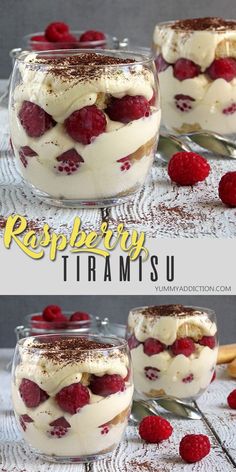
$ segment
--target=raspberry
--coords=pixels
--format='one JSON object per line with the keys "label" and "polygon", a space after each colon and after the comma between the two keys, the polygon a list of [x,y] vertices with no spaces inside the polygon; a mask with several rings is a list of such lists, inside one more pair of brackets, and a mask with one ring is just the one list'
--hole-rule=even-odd
{"label": "raspberry", "polygon": [[[77,37],[73,35],[69,33],[70,34],[65,34],[63,37],[63,43],[71,43],[73,44],[78,42],[77,38],[75,38]],[[68,44],[65,46],[68,47]]]}
{"label": "raspberry", "polygon": [[58,321],[66,320],[66,317],[62,314],[61,309],[59,306],[55,305],[50,305],[46,307],[45,307],[42,314],[44,320],[47,321],[51,322]]}
{"label": "raspberry", "polygon": [[192,61],[187,59],[181,59],[177,60],[173,67],[173,71],[174,77],[180,81],[182,81],[188,79],[193,78],[199,75],[201,71],[200,66],[196,64]]}
{"label": "raspberry", "polygon": [[156,57],[155,62],[157,73],[159,73],[164,71],[168,68],[170,64],[166,62],[163,56],[161,55],[163,54],[160,54]]}
{"label": "raspberry", "polygon": [[219,185],[219,196],[223,203],[224,203],[230,207],[236,207],[236,171],[232,171],[225,174],[221,179]]}
{"label": "raspberry", "polygon": [[38,35],[30,37],[30,41],[31,42],[30,46],[33,51],[42,51],[49,50],[53,49],[52,44],[51,42],[48,42],[45,35]]}
{"label": "raspberry", "polygon": [[231,115],[235,113],[236,111],[236,103],[232,103],[231,105],[223,109],[222,113],[226,115]]}
{"label": "raspberry", "polygon": [[63,417],[60,417],[49,424],[49,426],[51,426],[53,427],[50,431],[51,436],[56,436],[59,438],[63,437],[67,433],[69,428],[71,427],[67,420]]}
{"label": "raspberry", "polygon": [[98,427],[101,428],[101,433],[102,435],[107,434],[109,433],[109,429],[110,429],[108,424],[105,424]]}
{"label": "raspberry", "polygon": [[182,382],[185,383],[190,383],[192,382],[194,378],[193,374],[189,374],[188,376],[182,379]]}
{"label": "raspberry", "polygon": [[142,439],[150,443],[158,443],[169,438],[173,432],[173,428],[169,422],[165,419],[159,416],[148,416],[143,418],[139,425],[139,433]]}
{"label": "raspberry", "polygon": [[158,379],[158,374],[160,371],[160,370],[154,367],[145,367],[144,369],[145,375],[149,380],[154,381]]}
{"label": "raspberry", "polygon": [[24,167],[26,168],[28,164],[28,157],[33,157],[39,155],[28,146],[22,146],[19,151],[20,159]]}
{"label": "raspberry", "polygon": [[193,185],[197,183],[206,179],[209,174],[210,170],[210,166],[206,159],[199,155],[193,152],[178,152],[173,155],[169,162],[168,167],[168,172],[170,179],[180,185]]}
{"label": "raspberry", "polygon": [[229,82],[235,78],[236,76],[236,60],[232,58],[218,58],[220,59],[215,59],[211,65],[207,68],[206,72],[210,77],[213,81],[214,80],[221,78]]}
{"label": "raspberry", "polygon": [[83,33],[82,34],[79,39],[80,42],[85,42],[102,41],[106,39],[106,38],[105,34],[102,32],[91,30],[89,30]]}
{"label": "raspberry", "polygon": [[230,408],[235,409],[236,409],[236,389],[235,389],[228,395],[227,400],[228,404]]}
{"label": "raspberry", "polygon": [[20,416],[19,419],[20,424],[24,432],[25,430],[26,432],[27,427],[27,423],[30,423],[34,421],[29,415],[25,414],[24,414]]}
{"label": "raspberry", "polygon": [[173,355],[175,355],[176,356],[181,354],[187,357],[189,357],[195,350],[195,345],[192,339],[187,337],[186,338],[182,338],[178,339],[172,344],[171,348]]}
{"label": "raspberry", "polygon": [[73,313],[70,318],[70,321],[87,321],[89,320],[90,322],[90,315],[88,313],[84,312],[78,312],[80,311]]}
{"label": "raspberry", "polygon": [[47,322],[43,321],[43,316],[41,315],[34,315],[30,317],[32,318],[31,319],[32,327],[36,329],[47,329],[49,327]]}
{"label": "raspberry", "polygon": [[203,336],[198,342],[199,344],[203,346],[207,346],[211,349],[214,349],[216,345],[216,340],[214,336]]}
{"label": "raspberry", "polygon": [[142,96],[131,96],[127,95],[120,99],[116,98],[112,98],[112,99],[106,110],[106,112],[111,120],[120,122],[124,123],[128,123],[131,121],[139,119],[143,117],[148,117],[150,114],[150,105],[146,98]]}
{"label": "raspberry", "polygon": [[69,386],[65,387],[58,392],[55,397],[57,402],[61,409],[71,414],[72,415],[78,412],[81,408],[89,403],[90,397],[88,388],[80,383],[74,383]]}
{"label": "raspberry", "polygon": [[161,353],[165,348],[164,344],[163,344],[159,341],[156,339],[152,338],[148,338],[144,343],[143,348],[144,353],[149,356],[150,356]]}
{"label": "raspberry", "polygon": [[28,408],[34,408],[38,406],[39,404],[44,402],[48,397],[47,393],[40,388],[36,383],[30,380],[24,378],[21,382],[19,389],[20,395],[25,404]]}
{"label": "raspberry", "polygon": [[136,338],[134,335],[131,335],[128,340],[128,345],[130,350],[131,350],[139,346],[140,344],[140,343]]}
{"label": "raspberry", "polygon": [[100,377],[93,375],[91,379],[90,386],[89,386],[92,392],[92,393],[106,397],[106,396],[117,393],[117,392],[124,391],[125,387],[125,383],[123,378],[120,375],[116,374],[111,375],[107,374],[104,375]]}
{"label": "raspberry", "polygon": [[196,100],[192,97],[187,95],[181,94],[177,94],[174,98],[176,107],[183,112],[187,112],[191,110],[192,110],[192,102],[193,102]]}
{"label": "raspberry", "polygon": [[56,123],[53,119],[51,115],[44,111],[41,107],[36,104],[29,101],[24,101],[19,112],[19,118],[22,126],[26,132],[28,136],[36,138],[41,136],[47,131],[53,127]]}
{"label": "raspberry", "polygon": [[122,158],[118,160],[117,161],[117,162],[122,163],[122,164],[120,168],[121,171],[126,171],[130,169],[131,167],[131,165],[130,156],[127,156]]}
{"label": "raspberry", "polygon": [[183,437],[180,443],[179,447],[179,451],[180,455],[185,462],[190,463],[198,462],[199,461],[209,454],[211,447],[209,439],[206,435],[200,434],[190,434]]}
{"label": "raspberry", "polygon": [[32,41],[45,42],[46,40],[46,36],[44,35],[37,35],[33,36],[29,39]]}
{"label": "raspberry", "polygon": [[157,96],[154,90],[153,93],[152,97],[149,101],[149,105],[151,106],[155,106],[156,102]]}
{"label": "raspberry", "polygon": [[83,158],[79,155],[75,149],[70,149],[59,156],[55,159],[60,163],[59,165],[55,167],[59,173],[65,173],[68,175],[70,175],[78,170],[80,166],[80,164],[84,162]]}
{"label": "raspberry", "polygon": [[68,25],[62,22],[54,22],[50,24],[49,24],[45,30],[45,35],[47,40],[53,42],[62,42],[64,41],[64,37],[68,35],[69,33],[69,29]]}
{"label": "raspberry", "polygon": [[74,140],[83,144],[90,144],[93,138],[95,138],[105,131],[106,127],[106,118],[104,113],[94,105],[88,106],[74,112],[66,119],[64,124],[67,132]]}

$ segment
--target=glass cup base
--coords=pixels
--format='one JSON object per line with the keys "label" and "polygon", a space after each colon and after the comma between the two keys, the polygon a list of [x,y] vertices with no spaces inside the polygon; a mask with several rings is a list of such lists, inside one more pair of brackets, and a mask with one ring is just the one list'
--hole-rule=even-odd
{"label": "glass cup base", "polygon": [[137,193],[139,189],[127,195],[118,196],[114,197],[110,197],[94,199],[66,199],[62,197],[54,197],[37,189],[33,185],[29,185],[39,199],[50,205],[56,206],[62,208],[72,209],[79,208],[93,209],[106,207],[110,207],[120,205],[128,201]]}
{"label": "glass cup base", "polygon": [[98,461],[98,460],[107,459],[112,455],[113,451],[106,452],[98,454],[92,454],[81,456],[59,456],[46,454],[42,453],[37,450],[33,448],[33,452],[41,459],[44,461],[46,461],[59,464],[80,464]]}

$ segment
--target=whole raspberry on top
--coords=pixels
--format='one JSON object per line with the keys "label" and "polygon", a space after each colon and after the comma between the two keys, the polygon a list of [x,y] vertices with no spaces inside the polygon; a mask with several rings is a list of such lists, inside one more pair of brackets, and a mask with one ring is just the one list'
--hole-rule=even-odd
{"label": "whole raspberry on top", "polygon": [[225,174],[221,179],[219,185],[219,196],[223,203],[224,203],[230,207],[236,207],[236,171],[232,171]]}
{"label": "whole raspberry on top", "polygon": [[182,338],[178,339],[173,343],[171,347],[172,353],[176,356],[181,354],[187,357],[189,357],[195,350],[195,345],[192,339],[187,337],[186,338]]}
{"label": "whole raspberry on top", "polygon": [[148,101],[145,97],[137,95],[138,96],[131,96],[127,95],[119,99],[113,97],[106,110],[107,114],[111,120],[120,122],[124,123],[128,123],[131,121],[139,119],[145,116],[147,118],[150,114],[150,105]]}
{"label": "whole raspberry on top", "polygon": [[44,308],[42,315],[44,320],[47,321],[51,322],[60,321],[65,321],[68,319],[62,314],[60,306],[55,305],[48,305],[48,306]]}
{"label": "whole raspberry on top", "polygon": [[92,376],[91,379],[89,387],[92,392],[92,393],[106,397],[106,396],[111,395],[120,391],[124,391],[125,389],[125,381],[120,375],[116,374],[111,375],[107,374],[104,375],[100,377],[99,377],[95,375]]}
{"label": "whole raspberry on top", "polygon": [[90,106],[87,106],[73,112],[64,122],[65,128],[68,134],[76,141],[81,143],[85,145],[91,143],[94,137],[95,138],[105,131],[106,127],[106,119],[105,115],[102,110],[101,110],[94,105]]}
{"label": "whole raspberry on top", "polygon": [[148,416],[143,418],[139,425],[139,433],[142,439],[150,443],[158,443],[169,438],[173,432],[173,428],[169,422],[165,419],[159,416]]}
{"label": "whole raspberry on top", "polygon": [[208,176],[210,172],[210,166],[206,159],[199,155],[193,152],[176,152],[172,157],[169,162],[168,167],[168,172],[170,179],[180,185],[193,185],[201,181],[205,180]]}
{"label": "whole raspberry on top", "polygon": [[230,408],[235,409],[236,409],[236,389],[235,389],[228,395],[227,400],[228,404]]}
{"label": "whole raspberry on top", "polygon": [[81,34],[80,38],[79,39],[80,42],[85,42],[102,41],[106,39],[106,38],[105,34],[103,32],[92,30],[88,30]]}
{"label": "whole raspberry on top", "polygon": [[53,42],[63,42],[66,35],[67,36],[69,33],[69,26],[63,22],[53,22],[48,25],[45,30],[45,35],[47,40]]}
{"label": "whole raspberry on top", "polygon": [[194,463],[199,461],[209,454],[211,447],[209,439],[206,435],[200,434],[190,434],[183,437],[180,443],[179,448],[179,452],[182,459],[188,463]]}

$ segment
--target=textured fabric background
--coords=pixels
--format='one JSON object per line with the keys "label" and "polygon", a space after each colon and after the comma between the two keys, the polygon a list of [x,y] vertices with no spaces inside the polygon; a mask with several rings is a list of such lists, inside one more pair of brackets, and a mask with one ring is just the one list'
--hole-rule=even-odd
{"label": "textured fabric background", "polygon": [[69,23],[72,29],[99,29],[120,37],[128,37],[140,45],[150,45],[154,26],[158,22],[167,20],[187,17],[208,16],[223,16],[227,18],[236,17],[235,6],[235,0],[215,0],[209,1],[201,0],[78,0],[0,0],[0,78],[8,77],[11,67],[11,62],[9,58],[9,49],[22,46],[22,38],[26,34],[43,30],[50,21],[63,20]]}

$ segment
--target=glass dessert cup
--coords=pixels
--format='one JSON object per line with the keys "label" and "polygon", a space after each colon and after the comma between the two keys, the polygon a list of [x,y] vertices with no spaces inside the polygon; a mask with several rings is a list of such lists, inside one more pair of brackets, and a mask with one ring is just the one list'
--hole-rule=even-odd
{"label": "glass dessert cup", "polygon": [[154,62],[150,57],[126,51],[104,50],[95,53],[91,50],[83,51],[61,51],[23,53],[16,59],[11,86],[10,111],[10,126],[12,143],[21,175],[31,186],[39,197],[52,204],[63,207],[100,207],[122,203],[142,187],[147,176],[153,161],[159,133],[160,115],[158,85]]}
{"label": "glass dessert cup", "polygon": [[21,339],[17,344],[14,357],[12,375],[12,392],[13,406],[18,424],[25,440],[37,454],[47,460],[58,462],[88,462],[102,458],[115,449],[121,440],[128,421],[132,401],[133,389],[129,349],[126,341],[114,337],[70,335],[46,335]]}
{"label": "glass dessert cup", "polygon": [[189,401],[196,399],[206,390],[212,379],[216,365],[218,348],[216,319],[215,314],[212,310],[196,307],[185,307],[181,305],[160,305],[162,306],[139,307],[131,310],[128,317],[127,336],[130,349],[133,368],[135,390],[139,396],[153,398],[166,395]]}
{"label": "glass dessert cup", "polygon": [[236,20],[224,20],[220,18],[195,18],[157,24],[154,31],[153,40],[153,51],[156,56],[156,64],[160,85],[162,105],[162,123],[167,130],[175,133],[186,134],[197,131],[206,130],[219,133],[226,136],[236,134]]}

